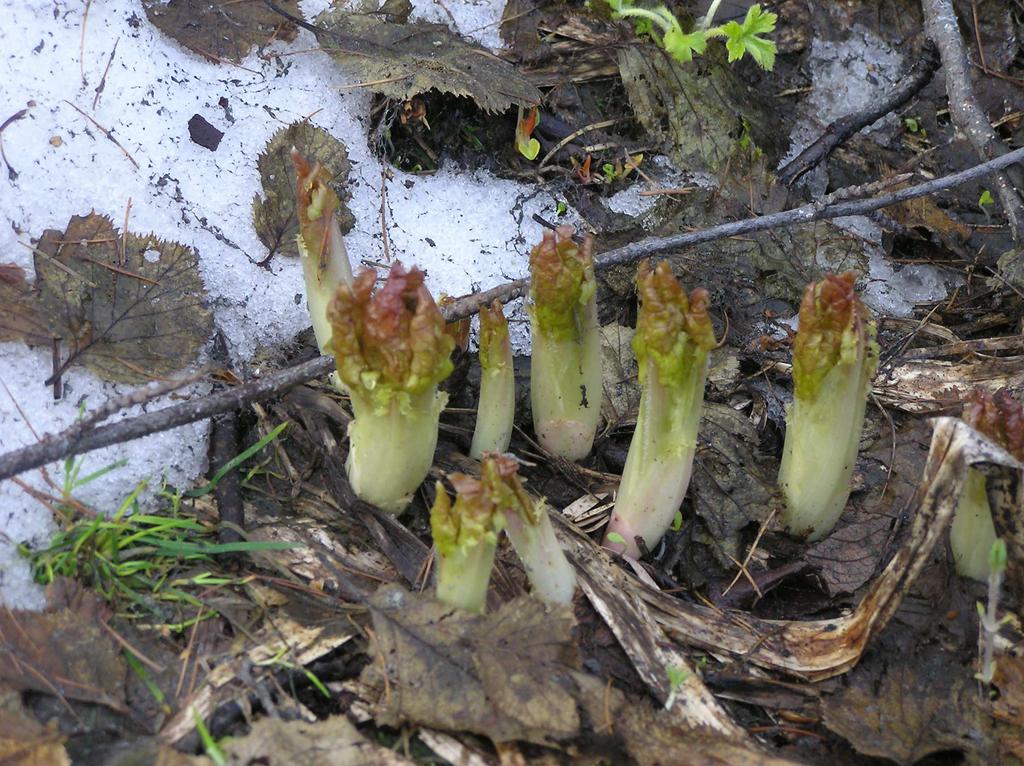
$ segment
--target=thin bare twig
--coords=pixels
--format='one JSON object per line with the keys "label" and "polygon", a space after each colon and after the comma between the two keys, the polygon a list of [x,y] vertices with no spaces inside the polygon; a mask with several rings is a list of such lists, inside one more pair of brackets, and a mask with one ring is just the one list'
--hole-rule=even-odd
{"label": "thin bare twig", "polygon": [[141,169],[138,163],[132,156],[120,143],[114,136],[112,132],[104,127],[91,116],[83,110],[71,102],[66,100],[62,100],[74,109],[93,124],[98,129],[103,133],[105,137],[113,143],[120,149],[133,165],[137,169]]}
{"label": "thin bare twig", "polygon": [[828,158],[835,149],[852,136],[882,117],[907,103],[929,83],[940,62],[935,45],[928,40],[921,50],[920,58],[901,81],[893,86],[888,93],[863,111],[847,114],[828,125],[822,135],[782,168],[778,173],[778,178],[781,183],[789,185]]}
{"label": "thin bare twig", "polygon": [[[998,137],[975,97],[971,86],[967,57],[952,0],[921,0],[927,34],[936,43],[942,60],[951,119],[956,128],[966,136],[980,159],[987,160],[1004,155],[1007,150]],[[1019,243],[1024,242],[1024,202],[1007,172],[1000,172],[993,175],[994,185],[1015,240]]]}
{"label": "thin bare twig", "polygon": [[[66,457],[163,431],[213,416],[283,392],[307,380],[325,375],[334,369],[333,357],[320,357],[212,395],[104,426],[80,435],[63,433],[46,437],[42,442],[0,455],[0,480]],[[843,216],[863,215],[874,210],[964,184],[1024,159],[1024,147],[972,168],[877,197],[826,204],[815,203],[779,213],[727,223],[706,229],[660,238],[649,238],[603,254],[594,262],[597,269],[630,264],[644,257],[732,236]],[[441,310],[447,322],[473,315],[496,299],[506,302],[522,296],[528,287],[528,279],[520,279],[487,290],[458,298]]]}

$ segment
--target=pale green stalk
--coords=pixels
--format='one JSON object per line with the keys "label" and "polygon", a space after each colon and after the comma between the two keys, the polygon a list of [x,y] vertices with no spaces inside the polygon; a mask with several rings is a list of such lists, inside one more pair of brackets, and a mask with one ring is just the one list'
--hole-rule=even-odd
{"label": "pale green stalk", "polygon": [[973,468],[968,468],[963,490],[960,497],[950,532],[950,541],[957,573],[961,576],[984,582],[989,578],[989,562],[992,546],[996,539],[996,534],[986,491],[986,480],[985,475]]}
{"label": "pale green stalk", "polygon": [[800,323],[793,345],[794,400],[787,412],[787,427],[778,481],[787,499],[782,521],[789,531],[813,541],[822,538],[832,530],[846,504],[851,490],[850,483],[856,461],[871,381],[877,366],[878,353],[874,325],[854,289],[856,273],[848,272],[840,276],[828,275],[819,282],[810,284],[805,291],[799,315]]}
{"label": "pale green stalk", "polygon": [[346,463],[346,470],[353,489],[360,498],[392,513],[399,513],[406,507],[432,465],[438,437],[439,416],[447,401],[447,395],[433,387],[411,396],[401,405],[399,397],[394,397],[383,406],[378,406],[370,399],[350,390],[353,419],[348,428],[350,447]]}
{"label": "pale green stalk", "polygon": [[538,440],[547,451],[570,460],[581,460],[590,453],[599,422],[602,390],[599,327],[595,302],[584,309],[579,338],[551,338],[540,333],[534,334],[531,361],[531,406]]}
{"label": "pale green stalk", "polygon": [[513,359],[506,320],[500,303],[495,301],[490,308],[484,307],[480,312],[479,356],[481,367],[481,381],[476,423],[472,441],[470,456],[478,460],[487,452],[504,453],[508,448],[513,430],[515,407],[515,385]]}

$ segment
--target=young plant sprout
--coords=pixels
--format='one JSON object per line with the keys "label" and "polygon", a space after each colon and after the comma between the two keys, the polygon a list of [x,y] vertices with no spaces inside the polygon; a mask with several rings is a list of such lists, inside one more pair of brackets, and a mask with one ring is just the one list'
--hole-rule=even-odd
{"label": "young plant sprout", "polygon": [[[962,576],[985,582],[990,576],[990,555],[996,536],[986,490],[986,477],[979,471],[969,467],[950,532],[950,540],[957,572]],[[1008,452],[1018,460],[1024,462],[1024,408],[1004,388],[993,394],[980,386],[971,393],[964,407],[962,419]]]}
{"label": "young plant sprout", "polygon": [[472,611],[482,612],[499,533],[505,529],[524,566],[535,595],[546,602],[566,604],[571,602],[575,587],[575,574],[556,539],[545,503],[536,503],[526,492],[518,475],[518,464],[512,456],[489,453],[483,457],[480,480],[458,473],[449,477],[457,493],[454,507],[441,484],[437,484],[437,497],[431,512],[431,527],[438,556],[437,595],[439,600]]}
{"label": "young plant sprout", "polygon": [[351,287],[341,284],[328,312],[333,331],[331,346],[340,379],[350,395],[354,419],[349,427],[350,448],[345,470],[357,496],[390,512],[400,513],[429,471],[436,446],[440,413],[448,398],[437,386],[453,371],[450,356],[455,343],[434,300],[424,284],[424,273],[414,267],[407,272],[400,263],[395,263],[384,285],[373,293],[377,273],[371,269],[362,270]]}
{"label": "young plant sprout", "polygon": [[504,516],[493,500],[484,482],[457,472],[449,477],[456,491],[456,498],[453,506],[442,482],[436,482],[436,497],[431,512],[431,527],[437,558],[436,595],[439,600],[468,611],[481,613],[485,611],[487,591],[499,534],[503,528]]}
{"label": "young plant sprout", "polygon": [[305,158],[293,147],[291,157],[296,173],[296,208],[299,220],[298,246],[303,266],[307,302],[318,347],[323,354],[329,351],[331,326],[328,316],[328,308],[339,284],[352,285],[353,275],[337,219],[338,198],[329,184],[331,176],[319,162],[311,167]]}
{"label": "young plant sprout", "polygon": [[637,538],[651,551],[672,524],[685,495],[690,479],[703,400],[709,352],[715,345],[714,332],[707,312],[708,292],[697,288],[688,296],[664,260],[653,270],[648,262],[642,263],[638,271],[637,288],[641,300],[633,346],[638,360],[641,397],[637,421],[609,525],[603,543],[605,547],[637,558],[641,553]]}
{"label": "young plant sprout", "polygon": [[574,242],[572,226],[560,226],[553,232],[545,232],[542,242],[532,250],[530,258],[530,308],[532,342],[531,373],[531,399],[534,426],[540,444],[548,451],[570,460],[583,459],[590,451],[599,421],[602,390],[599,330],[596,303],[596,285],[591,254],[592,240],[588,237],[579,248]]}
{"label": "young plant sprout", "polygon": [[515,406],[515,386],[512,351],[509,336],[508,324],[500,302],[495,300],[490,307],[484,307],[480,309],[479,357],[481,369],[481,381],[476,423],[470,454],[475,459],[481,459],[484,452],[505,452],[508,448],[512,434]]}
{"label": "young plant sprout", "polygon": [[787,427],[779,479],[788,505],[782,520],[791,533],[818,541],[832,530],[847,502],[864,419],[867,397],[878,360],[874,323],[854,290],[856,272],[848,272],[840,276],[830,275],[806,288],[799,313],[799,325],[793,344],[794,401],[787,411]]}
{"label": "young plant sprout", "polygon": [[490,453],[483,458],[482,469],[483,484],[490,490],[494,501],[505,515],[505,528],[512,544],[522,562],[535,596],[548,603],[571,604],[576,582],[575,572],[569,563],[554,533],[547,506],[543,501],[535,502],[524,489],[518,474],[518,463],[512,456]]}

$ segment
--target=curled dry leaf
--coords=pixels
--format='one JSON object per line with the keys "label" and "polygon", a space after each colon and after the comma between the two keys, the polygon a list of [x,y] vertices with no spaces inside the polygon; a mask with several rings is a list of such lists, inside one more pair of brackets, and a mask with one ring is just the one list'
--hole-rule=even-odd
{"label": "curled dry leaf", "polygon": [[346,186],[351,166],[345,146],[326,131],[307,121],[299,121],[281,129],[274,134],[258,158],[257,164],[264,196],[255,195],[252,202],[254,227],[260,239],[268,249],[268,257],[278,254],[295,257],[299,254],[296,238],[299,232],[299,223],[295,208],[295,171],[290,153],[293,147],[311,163],[319,163],[330,175],[330,185],[341,202],[336,212],[337,218],[342,234],[348,233],[354,225],[354,218],[345,203],[349,196]]}
{"label": "curled dry leaf", "polygon": [[81,363],[103,379],[116,382],[144,382],[179,371],[192,361],[212,331],[212,317],[204,305],[205,290],[198,272],[198,260],[194,251],[175,242],[166,242],[153,236],[119,235],[108,218],[92,213],[86,217],[73,216],[65,231],[46,230],[36,248],[35,265],[40,314],[53,334],[61,339],[65,367]]}
{"label": "curled dry leaf", "polygon": [[[214,61],[228,60],[238,63],[247,55],[253,46],[265,45],[276,39],[291,41],[297,33],[294,25],[272,10],[261,0],[203,0],[144,0],[143,5],[147,16],[152,24],[184,47]],[[298,0],[276,0],[279,6],[296,16],[300,15]]]}
{"label": "curled dry leaf", "polygon": [[403,101],[432,90],[470,98],[485,112],[503,112],[513,106],[529,107],[539,103],[541,96],[537,88],[511,65],[478,46],[454,36],[444,25],[423,23],[401,24],[382,22],[373,16],[352,14],[345,9],[326,11],[316,21],[322,29],[317,36],[320,45],[371,89],[388,97]]}

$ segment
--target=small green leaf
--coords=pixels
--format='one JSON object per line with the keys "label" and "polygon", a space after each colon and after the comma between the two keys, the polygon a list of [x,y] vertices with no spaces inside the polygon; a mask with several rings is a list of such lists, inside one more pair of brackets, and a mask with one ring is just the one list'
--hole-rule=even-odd
{"label": "small green leaf", "polygon": [[669,666],[667,669],[667,674],[671,689],[674,691],[681,687],[690,674],[685,670],[676,666]]}
{"label": "small green leaf", "polygon": [[672,530],[677,532],[681,529],[683,521],[683,517],[680,511],[676,510],[671,527]]}
{"label": "small green leaf", "polygon": [[994,204],[994,199],[991,193],[988,189],[984,189],[979,199],[978,204],[983,207],[987,205],[991,205]]}
{"label": "small green leaf", "polygon": [[556,206],[556,215],[560,217],[566,214],[568,208],[566,202],[559,200]]}
{"label": "small green leaf", "polygon": [[907,130],[911,133],[917,133],[920,129],[920,125],[917,119],[912,117],[908,117],[904,119],[904,123]]}
{"label": "small green leaf", "polygon": [[722,26],[708,31],[709,35],[725,36],[729,62],[740,60],[746,52],[765,70],[772,70],[777,49],[775,43],[760,36],[774,31],[778,14],[762,11],[760,5],[754,5],[749,8],[742,25],[732,20]]}
{"label": "small green leaf", "polygon": [[621,534],[613,532],[607,533],[606,539],[610,542],[622,545],[626,545],[626,541]]}
{"label": "small green leaf", "polygon": [[679,62],[684,63],[692,61],[693,53],[702,54],[706,51],[707,35],[702,31],[695,31],[691,33],[684,33],[677,27],[666,32],[663,39],[664,49]]}
{"label": "small green leaf", "polygon": [[517,143],[517,150],[527,159],[533,161],[538,155],[541,147],[539,141],[532,137],[528,142],[522,143]]}
{"label": "small green leaf", "polygon": [[990,574],[1003,573],[1007,567],[1007,552],[1006,545],[1002,538],[997,538],[992,545],[989,558]]}

